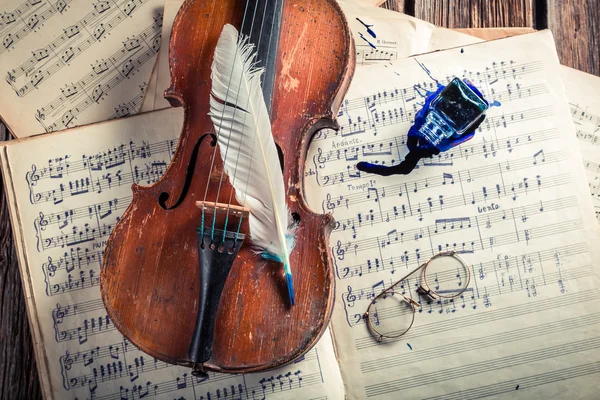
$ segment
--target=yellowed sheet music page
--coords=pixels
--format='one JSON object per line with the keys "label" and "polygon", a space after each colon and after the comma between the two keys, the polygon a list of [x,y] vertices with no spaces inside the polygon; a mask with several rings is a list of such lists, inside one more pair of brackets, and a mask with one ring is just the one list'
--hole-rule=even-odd
{"label": "yellowed sheet music page", "polygon": [[161,109],[170,107],[170,103],[164,98],[164,92],[170,85],[169,52],[169,44],[174,20],[184,0],[165,0],[164,13],[162,31],[162,41],[161,48],[165,50],[160,52],[158,59],[157,72],[157,80],[154,104],[155,109]]}
{"label": "yellowed sheet music page", "polygon": [[584,166],[597,218],[600,223],[600,96],[600,77],[592,75],[563,66],[562,72],[565,83],[567,96],[569,100],[574,124],[583,159]]}
{"label": "yellowed sheet music page", "polygon": [[[329,250],[335,263],[337,287],[332,327],[348,398],[406,399],[551,398],[567,393],[574,398],[593,398],[599,389],[600,357],[600,295],[596,278],[597,236],[592,206],[552,37],[544,32],[443,51],[391,63],[358,68],[339,116],[340,132],[322,131],[312,143],[305,172],[306,192],[314,209],[332,212],[337,222]],[[445,84],[454,76],[471,80],[489,100],[502,103],[488,111],[488,116],[473,139],[434,158],[420,161],[418,168],[407,176],[383,177],[356,171],[357,161],[396,163],[406,155],[405,137],[426,91],[436,90],[434,78]],[[405,336],[380,343],[370,334],[362,316],[373,297],[439,251],[455,250],[469,263],[472,279],[465,293],[454,300],[436,300],[430,303],[415,291],[417,282],[412,277],[397,289],[419,302],[413,327]],[[459,271],[439,278],[436,283],[461,288],[467,275]],[[392,307],[379,315],[379,324],[399,316]],[[416,60],[432,71],[430,77]]]}
{"label": "yellowed sheet music page", "polygon": [[233,399],[287,399],[291,398],[338,399],[343,398],[343,389],[330,335],[326,333],[319,344],[298,361],[284,368],[263,373],[236,376],[210,374],[208,381],[192,377],[189,368],[175,367],[156,360],[138,350],[120,335],[108,317],[100,296],[99,279],[104,247],[111,230],[131,201],[131,183],[146,185],[153,183],[163,174],[175,151],[182,122],[182,108],[164,110],[97,124],[8,144],[2,147],[2,171],[9,187],[12,220],[16,230],[19,257],[25,283],[34,336],[44,340],[39,344],[37,360],[49,374],[51,388],[45,385],[44,390],[56,399],[138,399],[142,398]]}
{"label": "yellowed sheet music page", "polygon": [[424,53],[450,47],[457,41],[473,43],[474,39],[467,35],[444,28],[437,27],[425,21],[397,12],[373,6],[357,0],[337,0],[342,8],[353,34],[356,48],[356,60],[357,66],[393,61],[411,55]]}
{"label": "yellowed sheet music page", "polygon": [[155,110],[155,95],[157,85],[158,75],[158,60],[160,56],[161,51],[159,49],[154,65],[151,76],[148,81],[148,83],[145,87],[145,91],[142,104],[139,110],[141,113]]}
{"label": "yellowed sheet music page", "polygon": [[45,132],[50,132],[136,113],[142,103],[136,100],[149,78],[160,46],[163,0],[9,0],[0,4],[0,73],[4,78],[0,87],[0,115],[15,136],[22,137]]}

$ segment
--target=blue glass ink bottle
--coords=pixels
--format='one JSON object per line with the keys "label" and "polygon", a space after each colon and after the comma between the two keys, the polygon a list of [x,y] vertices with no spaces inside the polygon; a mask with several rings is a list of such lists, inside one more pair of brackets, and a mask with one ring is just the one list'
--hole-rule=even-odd
{"label": "blue glass ink bottle", "polygon": [[463,81],[455,77],[447,86],[439,85],[437,92],[428,94],[422,108],[416,113],[414,123],[409,130],[407,136],[407,145],[409,152],[401,163],[392,166],[388,166],[361,161],[355,166],[359,171],[386,176],[398,174],[406,175],[414,169],[421,158],[431,157],[467,141],[473,137],[477,128],[483,121],[490,105],[476,87],[467,81]]}
{"label": "blue glass ink bottle", "polygon": [[488,103],[485,101],[466,84],[458,78],[455,78],[431,101],[429,109],[424,122],[418,130],[418,135],[432,147],[438,147],[443,140],[452,138],[457,139],[464,134],[470,132],[472,127],[482,118],[489,107]]}

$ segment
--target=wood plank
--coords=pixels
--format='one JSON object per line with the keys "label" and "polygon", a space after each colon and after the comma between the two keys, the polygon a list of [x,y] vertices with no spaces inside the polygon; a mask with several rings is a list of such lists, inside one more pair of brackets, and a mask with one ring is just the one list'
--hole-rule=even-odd
{"label": "wood plank", "polygon": [[[41,393],[27,315],[25,302],[13,239],[4,188],[4,183],[0,174],[0,399],[36,399],[41,398]],[[8,140],[11,136],[0,122],[0,141]]]}
{"label": "wood plank", "polygon": [[547,15],[547,24],[553,33],[557,46],[558,53],[562,64],[596,75],[600,75],[600,0],[548,0]]}
{"label": "wood plank", "polygon": [[406,8],[410,8],[409,0],[388,0],[386,1],[377,1],[377,3],[381,4],[380,6],[387,9],[404,13],[411,14],[412,14],[411,10]]}
{"label": "wood plank", "polygon": [[415,0],[414,9],[414,16],[440,26],[452,28],[511,27],[533,27],[535,19],[534,8],[534,0]]}

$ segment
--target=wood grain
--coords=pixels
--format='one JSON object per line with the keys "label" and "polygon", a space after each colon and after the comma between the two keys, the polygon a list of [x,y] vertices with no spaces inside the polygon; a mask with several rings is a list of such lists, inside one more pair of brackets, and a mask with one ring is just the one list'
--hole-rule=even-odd
{"label": "wood grain", "polygon": [[534,0],[416,0],[414,8],[416,17],[440,26],[451,28],[457,28],[510,27],[534,27]]}
{"label": "wood grain", "polygon": [[547,15],[547,25],[553,33],[557,46],[557,50],[562,64],[596,75],[600,75],[600,0],[548,0]]}
{"label": "wood grain", "polygon": [[381,6],[383,8],[412,15],[412,13],[410,9],[411,5],[415,3],[408,0],[387,0],[382,3]]}
{"label": "wood grain", "polygon": [[[17,261],[4,189],[4,183],[0,174],[0,399],[32,399],[41,398],[41,391],[37,374],[33,347],[29,327],[24,296]],[[0,141],[9,140],[10,136],[7,130],[0,123]]]}
{"label": "wood grain", "polygon": [[[554,34],[561,63],[600,76],[600,7],[599,0],[457,0],[389,0],[385,2],[386,8],[407,13],[446,27],[462,28],[515,26],[541,28],[549,27]],[[0,185],[0,399],[37,399],[41,397],[29,331],[17,262],[13,246],[10,224],[7,213],[3,186]],[[7,135],[0,131],[0,140],[7,140]]]}

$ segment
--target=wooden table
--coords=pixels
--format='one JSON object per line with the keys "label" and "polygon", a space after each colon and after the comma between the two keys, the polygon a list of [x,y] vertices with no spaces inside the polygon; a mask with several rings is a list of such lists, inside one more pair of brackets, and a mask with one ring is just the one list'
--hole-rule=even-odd
{"label": "wooden table", "polygon": [[[560,59],[563,64],[596,75],[600,75],[600,0],[389,0],[384,3],[384,7],[409,14],[441,26],[452,28],[515,27],[550,28],[554,34]],[[0,183],[0,399],[38,399],[41,394],[29,329],[17,261],[3,188]],[[0,129],[0,140],[8,140],[8,135]]]}

